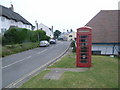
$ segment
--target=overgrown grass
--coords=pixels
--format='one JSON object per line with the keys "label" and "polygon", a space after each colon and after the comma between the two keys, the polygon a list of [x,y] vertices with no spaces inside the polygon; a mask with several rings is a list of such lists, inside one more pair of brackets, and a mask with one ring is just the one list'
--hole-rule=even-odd
{"label": "overgrown grass", "polygon": [[[43,76],[49,72],[50,71],[44,71],[39,74],[31,79],[27,82],[22,85],[21,88],[118,88],[118,60],[117,58],[113,58],[108,56],[92,56],[92,66],[89,71],[83,72],[65,72],[59,80],[53,80],[43,79]],[[49,67],[52,68],[75,68],[75,53],[73,53],[71,54],[66,56],[60,61]]]}
{"label": "overgrown grass", "polygon": [[0,43],[0,57],[2,57],[2,45]]}
{"label": "overgrown grass", "polygon": [[39,46],[38,42],[35,43],[29,42],[21,44],[10,45],[6,45],[2,47],[2,53],[0,53],[1,54],[3,55],[0,55],[1,56],[3,57],[9,55],[21,52],[27,50],[34,48],[39,47]]}

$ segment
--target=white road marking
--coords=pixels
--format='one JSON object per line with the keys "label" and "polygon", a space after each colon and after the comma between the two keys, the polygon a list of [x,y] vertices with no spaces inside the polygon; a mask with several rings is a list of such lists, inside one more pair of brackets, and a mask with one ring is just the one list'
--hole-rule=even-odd
{"label": "white road marking", "polygon": [[37,54],[40,54],[46,51],[47,49],[44,50],[40,52],[35,53]]}
{"label": "white road marking", "polygon": [[[15,64],[23,61],[28,59],[32,57],[33,56],[29,56],[27,57],[26,57],[22,59],[10,64],[3,67],[1,68],[3,69],[11,66]],[[33,55],[40,54],[46,51],[47,49],[44,50]]]}

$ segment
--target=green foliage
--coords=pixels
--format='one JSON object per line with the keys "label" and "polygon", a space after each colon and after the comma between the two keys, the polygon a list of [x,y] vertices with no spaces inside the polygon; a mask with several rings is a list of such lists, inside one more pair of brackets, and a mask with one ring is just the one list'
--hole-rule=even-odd
{"label": "green foliage", "polygon": [[57,38],[60,36],[61,32],[58,30],[57,29],[54,33],[54,37]]}
{"label": "green foliage", "polygon": [[50,39],[50,37],[48,36],[46,36],[46,40],[49,41]]}
{"label": "green foliage", "polygon": [[47,39],[46,38],[46,32],[42,30],[37,30],[37,34],[39,35],[39,41]]}
{"label": "green foliage", "polygon": [[[13,28],[8,30],[7,30],[3,36],[1,34],[0,39],[2,36],[2,39],[1,39],[3,47],[2,48],[2,55],[3,57],[9,55],[23,51],[34,48],[38,47],[39,46],[38,42],[39,44],[39,41],[44,40],[48,40],[49,42],[50,37],[48,36],[46,36],[46,32],[42,30],[40,30],[34,31],[23,28]],[[0,54],[1,56],[1,52]]]}
{"label": "green foliage", "polygon": [[3,45],[7,45],[18,44],[26,42],[37,42],[39,39],[39,41],[44,40],[49,40],[50,39],[47,35],[46,37],[46,32],[42,30],[33,31],[23,28],[14,28],[7,30],[4,35],[3,37],[2,35],[2,43]]}
{"label": "green foliage", "polygon": [[35,42],[38,41],[37,34],[37,32],[35,31],[31,31],[31,35],[30,40],[31,42]]}
{"label": "green foliage", "polygon": [[0,33],[0,44],[2,44],[2,35]]}
{"label": "green foliage", "polygon": [[27,34],[28,30],[26,29],[17,28],[13,28],[8,30],[7,30],[4,35],[3,38],[3,45],[10,44],[15,44],[24,42],[27,38]]}
{"label": "green foliage", "polygon": [[76,50],[75,41],[72,41],[70,46],[72,47],[72,52],[76,52]]}

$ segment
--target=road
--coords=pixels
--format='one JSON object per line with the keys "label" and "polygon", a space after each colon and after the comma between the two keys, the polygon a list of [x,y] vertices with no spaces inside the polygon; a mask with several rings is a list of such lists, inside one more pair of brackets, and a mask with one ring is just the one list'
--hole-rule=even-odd
{"label": "road", "polygon": [[26,51],[20,53],[5,57],[2,60],[2,86],[3,88],[7,86],[12,83],[21,78],[25,75],[31,72],[37,68],[47,63],[55,58],[65,51],[68,47],[70,43],[71,42],[62,41],[64,42],[60,41],[56,44],[53,44],[48,47],[41,47]]}

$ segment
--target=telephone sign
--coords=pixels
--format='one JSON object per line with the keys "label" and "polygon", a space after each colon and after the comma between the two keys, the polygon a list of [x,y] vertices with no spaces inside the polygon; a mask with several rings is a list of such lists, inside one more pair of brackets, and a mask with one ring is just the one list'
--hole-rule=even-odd
{"label": "telephone sign", "polygon": [[77,37],[76,42],[77,40],[76,54],[76,66],[79,67],[91,67],[91,54],[92,40],[92,28],[90,27],[85,26],[85,27],[78,28],[77,31]]}

